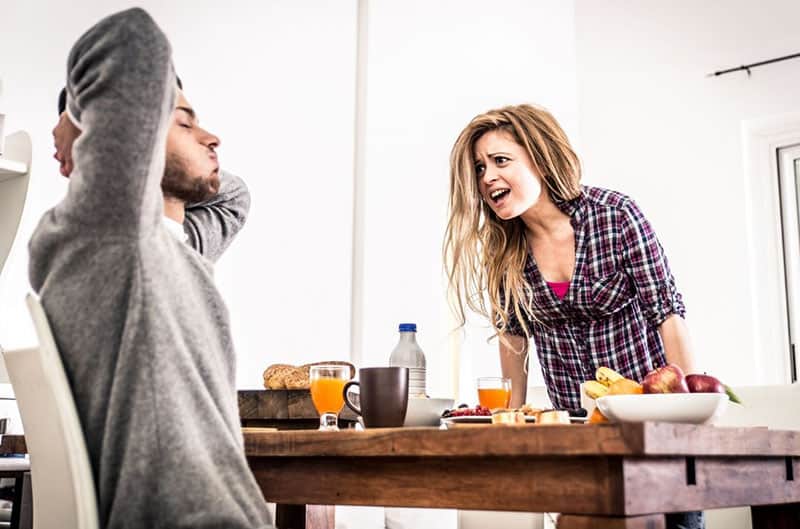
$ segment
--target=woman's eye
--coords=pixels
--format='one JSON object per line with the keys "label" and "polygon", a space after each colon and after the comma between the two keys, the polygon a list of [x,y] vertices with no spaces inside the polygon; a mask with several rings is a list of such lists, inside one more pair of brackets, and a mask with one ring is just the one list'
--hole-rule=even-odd
{"label": "woman's eye", "polygon": [[179,123],[179,126],[183,128],[190,129],[192,128],[191,125],[183,123]]}
{"label": "woman's eye", "polygon": [[485,169],[485,166],[482,164],[478,164],[475,166],[476,174],[480,177],[483,173]]}
{"label": "woman's eye", "polygon": [[494,160],[496,165],[502,165],[508,162],[509,160],[510,159],[504,156],[498,156],[494,158]]}

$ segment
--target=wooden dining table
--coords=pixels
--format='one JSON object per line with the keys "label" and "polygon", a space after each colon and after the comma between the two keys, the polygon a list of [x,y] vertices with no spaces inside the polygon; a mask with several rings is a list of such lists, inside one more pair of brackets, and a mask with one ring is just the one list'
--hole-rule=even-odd
{"label": "wooden dining table", "polygon": [[245,451],[252,470],[266,500],[278,504],[276,523],[279,529],[334,529],[334,505],[350,505],[442,508],[561,513],[558,529],[664,529],[666,513],[739,506],[750,506],[754,529],[784,529],[800,527],[800,432],[659,423],[628,423],[588,425],[471,426],[443,430],[435,428],[404,428],[330,432],[245,430]]}

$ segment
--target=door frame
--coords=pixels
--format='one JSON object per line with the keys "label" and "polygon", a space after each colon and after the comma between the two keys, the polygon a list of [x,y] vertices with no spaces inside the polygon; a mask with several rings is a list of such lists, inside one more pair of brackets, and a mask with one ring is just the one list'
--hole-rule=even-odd
{"label": "door frame", "polygon": [[791,382],[788,304],[779,182],[779,149],[800,143],[800,113],[790,113],[779,116],[743,121],[741,126],[745,195],[745,221],[748,259],[751,321],[753,326],[753,341],[751,347],[759,361],[754,362],[752,384],[786,384]]}

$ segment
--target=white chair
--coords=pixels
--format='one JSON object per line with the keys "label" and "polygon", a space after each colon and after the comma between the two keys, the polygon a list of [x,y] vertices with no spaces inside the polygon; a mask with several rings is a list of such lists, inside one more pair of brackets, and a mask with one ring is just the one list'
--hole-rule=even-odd
{"label": "white chair", "polygon": [[33,529],[71,528],[76,529],[98,529],[98,519],[95,488],[84,438],[71,392],[45,313],[37,297],[29,294],[26,299],[41,345],[37,348],[3,352],[6,366],[20,408],[26,443],[31,459],[33,498]]}

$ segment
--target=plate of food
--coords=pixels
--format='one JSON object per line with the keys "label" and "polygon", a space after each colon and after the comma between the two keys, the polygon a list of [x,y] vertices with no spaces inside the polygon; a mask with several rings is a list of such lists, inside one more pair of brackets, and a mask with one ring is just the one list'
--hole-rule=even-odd
{"label": "plate of food", "polygon": [[442,415],[441,423],[447,427],[470,425],[490,425],[494,424],[517,425],[531,424],[536,422],[540,409],[530,407],[529,405],[524,405],[520,408],[510,409],[496,409],[490,410],[482,406],[477,406],[472,408],[462,405],[461,407],[451,410],[446,410]]}
{"label": "plate of food", "polygon": [[471,425],[514,424],[531,424],[536,422],[536,418],[531,416],[525,416],[520,419],[515,419],[506,418],[507,414],[496,414],[489,416],[466,416],[443,418],[440,420],[445,426],[449,427]]}

